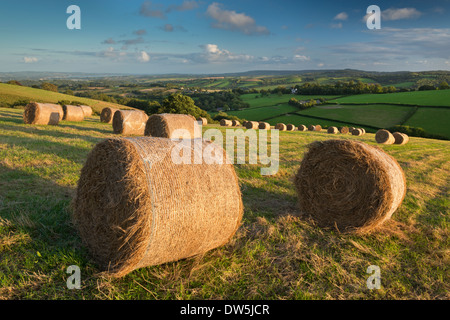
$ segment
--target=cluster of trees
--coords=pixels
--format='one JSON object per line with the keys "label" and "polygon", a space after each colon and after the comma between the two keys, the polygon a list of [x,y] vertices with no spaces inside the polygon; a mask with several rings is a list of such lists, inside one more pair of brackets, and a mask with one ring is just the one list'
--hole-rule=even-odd
{"label": "cluster of trees", "polygon": [[295,98],[291,98],[288,103],[289,105],[297,107],[303,110],[304,109],[306,109],[322,103],[325,102],[325,99],[321,97],[322,98],[316,99],[311,99],[307,101],[300,101]]}
{"label": "cluster of trees", "polygon": [[418,87],[419,92],[420,91],[431,90],[445,90],[450,89],[450,88],[449,84],[445,81],[443,81],[437,86],[436,86],[432,84],[424,84]]}
{"label": "cluster of trees", "polygon": [[209,123],[213,121],[209,114],[205,111],[196,106],[194,101],[191,97],[177,93],[176,94],[172,94],[165,98],[162,102],[160,107],[158,108],[157,113],[165,113],[188,114],[193,116],[196,118],[203,117],[207,119]]}
{"label": "cluster of trees", "polygon": [[304,95],[343,95],[352,94],[375,93],[375,94],[382,93],[390,93],[398,91],[394,86],[384,87],[379,84],[374,84],[364,83],[360,81],[352,81],[346,82],[338,81],[334,84],[326,84],[322,85],[317,83],[307,83],[300,85],[296,85],[294,89],[297,89],[297,94]]}
{"label": "cluster of trees", "polygon": [[240,92],[234,90],[232,91],[227,91],[217,92],[206,94],[194,94],[190,95],[195,101],[197,105],[202,109],[207,111],[220,110],[226,111],[233,110],[238,110],[250,107],[248,103],[243,102],[240,97]]}

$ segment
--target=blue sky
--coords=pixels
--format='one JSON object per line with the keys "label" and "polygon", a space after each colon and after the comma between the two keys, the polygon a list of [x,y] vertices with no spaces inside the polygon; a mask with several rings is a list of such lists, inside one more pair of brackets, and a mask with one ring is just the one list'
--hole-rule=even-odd
{"label": "blue sky", "polygon": [[[176,73],[217,73],[256,70],[289,70],[350,68],[373,71],[395,71],[450,70],[450,0],[424,1],[305,1],[283,0],[276,1],[234,0],[211,1],[203,0],[172,0],[168,1],[138,0],[91,0],[1,1],[0,18],[0,72],[27,71],[42,71],[153,74]],[[368,5],[378,5],[381,10],[381,30],[369,30],[364,19]],[[69,30],[65,24],[69,16],[65,11],[72,4],[81,8],[81,30]]]}

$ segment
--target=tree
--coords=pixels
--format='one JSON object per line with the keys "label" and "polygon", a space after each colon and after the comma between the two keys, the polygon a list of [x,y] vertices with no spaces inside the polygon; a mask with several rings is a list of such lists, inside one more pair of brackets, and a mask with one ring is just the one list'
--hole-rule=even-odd
{"label": "tree", "polygon": [[58,92],[58,87],[56,85],[49,83],[45,82],[41,84],[41,88],[45,90],[56,92]]}
{"label": "tree", "polygon": [[442,90],[450,89],[450,88],[449,84],[445,81],[442,81],[439,85],[439,89]]}
{"label": "tree", "polygon": [[200,117],[206,117],[209,121],[211,119],[207,112],[203,110],[196,106],[194,100],[190,97],[177,93],[176,94],[172,94],[163,100],[161,106],[158,110],[158,113],[166,113],[185,114],[189,114],[195,117],[196,119]]}
{"label": "tree", "polygon": [[11,80],[5,83],[15,85],[22,86],[22,84],[16,80]]}

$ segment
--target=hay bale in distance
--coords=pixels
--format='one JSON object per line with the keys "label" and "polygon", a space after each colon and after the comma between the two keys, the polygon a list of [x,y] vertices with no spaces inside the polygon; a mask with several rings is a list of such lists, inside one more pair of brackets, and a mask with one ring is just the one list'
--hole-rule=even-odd
{"label": "hay bale in distance", "polygon": [[389,131],[384,129],[381,129],[376,132],[375,137],[376,142],[380,144],[392,144],[395,142],[395,138],[394,137]]}
{"label": "hay bale in distance", "polygon": [[319,131],[319,133],[322,129],[321,125],[316,125],[315,128],[314,132],[315,131]]}
{"label": "hay bale in distance", "polygon": [[[233,165],[227,161],[220,164],[215,162],[212,154],[226,154],[222,148],[214,143],[197,139],[200,150],[204,151],[203,162],[196,164],[177,164],[172,161],[172,150],[178,143],[170,139],[150,137],[108,139],[97,144],[90,153],[82,170],[73,202],[73,211],[72,220],[84,243],[101,269],[113,277],[121,277],[136,269],[183,259],[204,253],[227,243],[239,227],[243,214],[243,204],[238,180]],[[205,152],[207,146],[211,152]],[[194,158],[194,147],[191,154]]]}
{"label": "hay bale in distance", "polygon": [[395,140],[394,143],[395,144],[403,145],[409,142],[409,136],[403,133],[397,132],[395,132],[392,134]]}
{"label": "hay bale in distance", "polygon": [[315,131],[316,130],[316,126],[314,125],[309,125],[308,128],[309,131]]}
{"label": "hay bale in distance", "polygon": [[48,125],[58,125],[62,119],[64,114],[61,106],[57,104],[41,103],[31,102],[24,108],[23,119],[25,124]]}
{"label": "hay bale in distance", "polygon": [[289,131],[295,131],[296,127],[294,124],[287,124],[286,127],[287,127],[286,130]]}
{"label": "hay bale in distance", "polygon": [[232,126],[240,126],[241,125],[239,121],[237,120],[232,120]]}
{"label": "hay bale in distance", "polygon": [[308,129],[309,128],[304,125],[299,125],[298,128],[299,131],[307,131]]}
{"label": "hay bale in distance", "polygon": [[246,129],[258,129],[259,125],[259,123],[255,121],[247,121],[245,125]]}
{"label": "hay bale in distance", "polygon": [[324,141],[316,141],[309,145],[298,171],[295,175],[294,181],[299,201],[300,210],[314,219],[320,227],[336,228],[343,232],[356,232],[361,233],[371,230],[390,218],[401,204],[406,192],[406,182],[404,172],[395,159],[380,149],[355,140],[332,139]]}
{"label": "hay bale in distance", "polygon": [[285,131],[287,130],[287,126],[283,123],[278,123],[275,125],[275,129],[277,129],[281,131]]}
{"label": "hay bale in distance", "polygon": [[112,123],[115,112],[119,110],[119,109],[108,107],[104,108],[103,108],[100,115],[100,121],[104,123]]}
{"label": "hay bale in distance", "polygon": [[359,128],[357,128],[352,131],[352,135],[357,136],[361,136],[363,135],[363,131]]}
{"label": "hay bale in distance", "polygon": [[232,126],[232,121],[227,119],[221,119],[220,121],[220,125],[223,126]]}
{"label": "hay bale in distance", "polygon": [[190,135],[182,137],[186,139],[202,138],[202,131],[198,123],[195,118],[190,115],[182,114],[165,114],[155,114],[150,116],[147,121],[144,135],[149,136],[167,138],[173,139],[176,138],[180,138],[180,136],[175,136],[176,130],[180,130],[182,129]]}
{"label": "hay bale in distance", "polygon": [[80,106],[82,109],[84,113],[85,117],[91,117],[93,113],[93,111],[91,107],[89,106],[84,105],[80,105]]}
{"label": "hay bale in distance", "polygon": [[264,130],[269,130],[271,127],[269,123],[265,122],[259,122],[258,128]]}
{"label": "hay bale in distance", "polygon": [[148,118],[148,117],[143,111],[137,110],[117,110],[114,114],[113,120],[112,124],[114,133],[124,135],[144,135]]}
{"label": "hay bale in distance", "polygon": [[349,132],[349,128],[344,126],[345,127],[340,127],[339,130],[340,133],[343,134],[348,134]]}
{"label": "hay bale in distance", "polygon": [[200,117],[196,120],[200,123],[199,124],[203,125],[203,126],[208,124],[208,123],[207,119],[203,117]]}
{"label": "hay bale in distance", "polygon": [[337,134],[339,131],[337,127],[332,126],[327,129],[327,133],[332,134]]}
{"label": "hay bale in distance", "polygon": [[352,134],[353,130],[357,129],[354,127],[349,127],[349,133]]}
{"label": "hay bale in distance", "polygon": [[76,122],[80,122],[84,120],[85,116],[85,114],[83,110],[80,106],[67,105],[63,105],[63,107],[64,115],[63,120],[67,121]]}

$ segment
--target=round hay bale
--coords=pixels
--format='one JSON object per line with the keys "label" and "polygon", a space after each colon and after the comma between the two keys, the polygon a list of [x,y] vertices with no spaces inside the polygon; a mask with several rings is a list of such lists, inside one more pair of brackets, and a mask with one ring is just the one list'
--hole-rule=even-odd
{"label": "round hay bale", "polygon": [[278,123],[275,125],[275,129],[277,129],[281,131],[285,131],[287,130],[287,126],[285,124],[281,123]]}
{"label": "round hay bale", "polygon": [[80,106],[82,109],[84,113],[84,116],[87,117],[91,117],[93,113],[93,111],[91,107],[89,106],[84,105],[80,105]]}
{"label": "round hay bale", "polygon": [[24,108],[23,119],[25,124],[50,125],[58,125],[59,121],[62,120],[64,114],[61,106],[57,104],[41,103],[31,102]]}
{"label": "round hay bale", "polygon": [[362,142],[353,140],[332,139],[324,141],[316,141],[309,145],[294,180],[299,202],[300,210],[314,219],[320,227],[336,228],[343,232],[366,232],[378,226],[392,216],[402,202],[406,192],[406,182],[404,172],[395,159],[377,147],[370,146]]}
{"label": "round hay bale", "polygon": [[321,125],[316,125],[315,128],[314,132],[315,131],[319,131],[319,133],[322,129]]}
{"label": "round hay bale", "polygon": [[332,134],[337,134],[339,131],[337,127],[332,126],[327,129],[327,133]]}
{"label": "round hay bale", "polygon": [[114,133],[124,135],[144,135],[145,133],[148,117],[143,111],[137,110],[117,110],[114,114],[113,120],[112,124]]}
{"label": "round hay bale", "polygon": [[245,125],[246,129],[258,129],[259,125],[259,123],[255,121],[247,121]]}
{"label": "round hay bale", "polygon": [[340,133],[343,134],[348,134],[349,132],[349,128],[344,126],[345,127],[340,127],[339,130]]}
{"label": "round hay bale", "polygon": [[[203,161],[197,164],[174,163],[172,154],[178,143],[170,139],[151,137],[107,139],[97,144],[90,153],[82,170],[73,202],[73,221],[84,243],[99,266],[111,276],[120,277],[136,269],[183,259],[204,253],[227,243],[239,227],[243,214],[243,204],[238,180],[233,165],[227,161],[217,163],[213,155],[222,155],[226,160],[226,152],[215,143],[196,139],[203,151]],[[191,151],[190,156],[194,157],[195,147]]]}
{"label": "round hay bale", "polygon": [[304,125],[299,125],[298,128],[299,131],[306,131],[309,129]]}
{"label": "round hay bale", "polygon": [[271,127],[269,123],[265,122],[259,122],[258,128],[264,130],[269,130]]}
{"label": "round hay bale", "polygon": [[376,142],[382,144],[392,144],[395,142],[395,138],[394,137],[389,131],[384,129],[381,129],[376,132],[375,137]]}
{"label": "round hay bale", "polygon": [[392,134],[395,140],[394,143],[395,144],[403,145],[409,142],[409,136],[403,133],[397,132],[395,132]]}
{"label": "round hay bale", "polygon": [[223,126],[232,126],[232,121],[227,119],[221,119],[220,121],[220,125]]}
{"label": "round hay bale", "polygon": [[207,119],[203,117],[200,117],[196,120],[200,123],[199,124],[203,125],[207,125],[208,123]]}
{"label": "round hay bale", "polygon": [[240,126],[241,125],[239,121],[237,120],[232,120],[232,126]]}
{"label": "round hay bale", "polygon": [[192,139],[197,138],[202,138],[202,131],[197,121],[191,115],[181,114],[156,114],[150,116],[147,121],[144,135],[149,136],[167,138],[173,139],[181,137],[179,135],[175,136],[176,132],[180,133],[179,129],[180,130],[184,130],[185,134],[189,135],[182,138]]}
{"label": "round hay bale", "polygon": [[79,122],[84,120],[85,116],[85,114],[83,110],[80,106],[67,105],[63,105],[63,109],[64,113],[63,120],[68,121],[75,122]]}
{"label": "round hay bale", "polygon": [[104,108],[103,108],[100,115],[100,121],[104,123],[112,123],[115,112],[119,110],[119,109],[108,107]]}
{"label": "round hay bale", "polygon": [[314,125],[309,125],[308,128],[309,131],[315,131],[316,130],[316,126]]}
{"label": "round hay bale", "polygon": [[362,133],[363,135],[367,133],[366,132],[364,128],[360,128],[361,131],[362,129]]}
{"label": "round hay bale", "polygon": [[349,133],[352,134],[353,130],[357,129],[354,127],[350,127],[349,129]]}
{"label": "round hay bale", "polygon": [[352,131],[352,135],[357,136],[362,136],[363,134],[362,130],[359,128],[357,128]]}
{"label": "round hay bale", "polygon": [[295,131],[296,127],[294,124],[287,124],[287,131]]}

